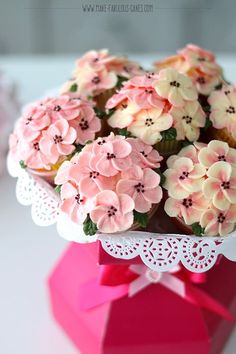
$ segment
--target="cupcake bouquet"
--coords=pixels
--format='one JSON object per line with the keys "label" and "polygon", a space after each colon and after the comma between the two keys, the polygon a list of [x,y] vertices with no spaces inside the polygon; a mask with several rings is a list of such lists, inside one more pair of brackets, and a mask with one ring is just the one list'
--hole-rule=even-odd
{"label": "cupcake bouquet", "polygon": [[[90,51],[77,61],[72,79],[63,84],[59,96],[46,98],[31,104],[23,111],[10,137],[9,170],[19,169],[29,185],[49,190],[53,206],[50,212],[54,223],[62,216],[63,235],[75,241],[89,242],[99,237],[135,237],[143,237],[150,232],[148,240],[160,230],[162,236],[171,232],[173,245],[184,235],[188,240],[207,239],[212,236],[219,236],[216,240],[233,233],[236,227],[236,137],[235,133],[236,111],[236,88],[224,81],[222,70],[217,63],[213,54],[194,45],[188,45],[173,56],[156,63],[151,71],[146,71],[138,64],[125,57],[111,56],[107,50]],[[39,214],[45,213],[45,207],[50,209],[43,193],[43,201],[34,207]],[[41,194],[34,191],[33,200]],[[18,190],[27,186],[20,184]],[[102,245],[108,247],[105,240]],[[117,254],[122,258],[116,247]]]}

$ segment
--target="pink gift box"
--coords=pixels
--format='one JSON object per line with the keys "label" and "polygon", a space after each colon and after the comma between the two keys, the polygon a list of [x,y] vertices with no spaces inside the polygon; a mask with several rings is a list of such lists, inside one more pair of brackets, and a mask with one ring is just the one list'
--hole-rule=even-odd
{"label": "pink gift box", "polygon": [[[132,297],[124,297],[118,300],[110,301],[99,306],[86,310],[81,304],[81,295],[84,291],[84,285],[92,279],[98,278],[100,269],[97,263],[97,244],[81,245],[73,243],[68,248],[49,277],[49,288],[52,311],[56,320],[83,354],[160,354],[220,354],[225,343],[233,327],[232,323],[209,311],[204,311],[181,298],[173,292],[159,284],[154,284]],[[221,302],[232,314],[236,315],[236,284],[233,280],[236,275],[236,264],[223,259],[220,265],[208,272],[208,282],[200,287]],[[89,298],[94,297],[99,298],[102,285],[97,284],[97,291],[93,293],[82,294]],[[106,286],[108,297],[110,287]]]}

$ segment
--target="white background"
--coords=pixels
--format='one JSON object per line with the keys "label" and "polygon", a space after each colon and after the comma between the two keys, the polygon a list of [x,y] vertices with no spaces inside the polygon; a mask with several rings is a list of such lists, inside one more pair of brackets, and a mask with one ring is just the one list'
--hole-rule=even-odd
{"label": "white background", "polygon": [[[0,179],[0,224],[1,228],[0,237],[0,354],[74,354],[78,352],[50,316],[47,293],[46,282],[47,275],[68,243],[58,236],[54,227],[41,228],[34,225],[30,218],[30,209],[17,204],[15,197],[15,180],[7,176],[6,171]],[[16,80],[19,85],[21,102],[26,103],[43,95],[45,91],[61,84],[66,78],[70,77],[74,58],[58,57],[0,57],[0,67],[6,71],[8,75]],[[219,56],[221,64],[225,67],[226,77],[232,81],[236,82],[236,56]],[[236,330],[223,354],[236,354]],[[147,62],[152,62],[153,57],[149,57]]]}

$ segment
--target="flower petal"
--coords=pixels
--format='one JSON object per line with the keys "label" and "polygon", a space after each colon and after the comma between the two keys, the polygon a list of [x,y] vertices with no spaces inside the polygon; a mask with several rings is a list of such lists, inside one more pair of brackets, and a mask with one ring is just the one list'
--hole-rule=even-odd
{"label": "flower petal", "polygon": [[208,170],[207,175],[216,179],[218,179],[222,181],[229,181],[229,180],[231,176],[232,168],[230,164],[226,162],[222,161],[221,161],[214,163]]}
{"label": "flower petal", "polygon": [[143,195],[145,199],[146,200],[152,203],[156,204],[160,202],[162,198],[162,194],[163,195],[161,187],[160,188],[159,186],[155,188],[150,190],[146,190],[143,194]]}
{"label": "flower petal", "polygon": [[179,200],[172,198],[168,198],[165,203],[164,208],[165,212],[171,217],[175,217],[179,216],[180,212],[180,210],[181,200]]}
{"label": "flower petal", "polygon": [[214,193],[213,200],[213,205],[220,210],[227,210],[230,206],[230,202],[226,199],[224,194],[222,190],[219,190],[215,195]]}
{"label": "flower petal", "polygon": [[221,187],[220,188],[220,183],[217,179],[209,178],[205,180],[202,186],[203,193],[206,199],[212,199],[215,194],[219,191]]}

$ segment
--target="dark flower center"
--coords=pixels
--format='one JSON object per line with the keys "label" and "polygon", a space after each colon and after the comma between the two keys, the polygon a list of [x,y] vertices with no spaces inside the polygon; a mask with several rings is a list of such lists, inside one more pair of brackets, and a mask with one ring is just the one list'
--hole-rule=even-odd
{"label": "dark flower center", "polygon": [[226,110],[227,113],[231,114],[235,114],[236,112],[235,113],[235,108],[233,106],[229,106]]}
{"label": "dark flower center", "polygon": [[85,130],[89,128],[89,126],[88,121],[84,118],[82,118],[80,123],[79,124],[79,125],[81,129],[81,130]]}
{"label": "dark flower center", "polygon": [[198,61],[203,62],[207,61],[206,60],[206,58],[202,57],[198,57]]}
{"label": "dark flower center", "polygon": [[89,176],[91,177],[89,178],[95,179],[99,176],[99,172],[93,171],[91,171]]}
{"label": "dark flower center", "polygon": [[53,108],[55,109],[53,110],[58,112],[62,109],[61,106],[57,105]]}
{"label": "dark flower center", "polygon": [[153,93],[153,89],[145,89],[145,92],[149,94],[152,94]]}
{"label": "dark flower center", "polygon": [[53,139],[55,144],[57,144],[63,142],[63,139],[61,135],[55,135]]}
{"label": "dark flower center", "polygon": [[224,181],[221,183],[221,187],[226,190],[226,189],[230,189],[230,182],[228,181]]}
{"label": "dark flower center", "polygon": [[152,125],[154,125],[154,123],[152,119],[153,118],[148,117],[150,118],[146,118],[145,125],[149,127]]}
{"label": "dark flower center", "polygon": [[111,206],[107,212],[108,216],[108,217],[115,216],[115,215],[118,210],[113,206]]}
{"label": "dark flower center", "polygon": [[106,140],[104,139],[102,139],[98,141],[97,144],[100,145],[100,146],[105,144],[106,142]]}
{"label": "dark flower center", "polygon": [[198,77],[196,81],[201,84],[205,84],[206,82],[205,78],[203,77]]}
{"label": "dark flower center", "polygon": [[123,68],[124,71],[128,73],[130,72],[130,68],[128,66],[124,65]]}
{"label": "dark flower center", "polygon": [[96,76],[92,79],[92,83],[97,84],[99,84],[101,80],[100,79],[98,76]]}
{"label": "dark flower center", "polygon": [[76,203],[77,202],[79,204],[83,203],[83,197],[82,199],[79,193],[75,196]]}
{"label": "dark flower center", "polygon": [[117,157],[116,156],[114,153],[109,153],[108,151],[107,156],[108,161],[109,160]]}
{"label": "dark flower center", "polygon": [[154,72],[149,72],[151,73],[147,73],[146,76],[149,80],[150,79],[154,76]]}
{"label": "dark flower center", "polygon": [[219,161],[225,161],[226,163],[226,159],[225,155],[219,155],[218,158]]}
{"label": "dark flower center", "polygon": [[144,185],[143,184],[139,182],[138,184],[134,186],[134,187],[138,193],[142,193],[140,192],[144,193],[145,192]]}
{"label": "dark flower center", "polygon": [[143,156],[147,158],[149,156],[144,152],[146,151],[140,151],[140,152]]}
{"label": "dark flower center", "polygon": [[182,175],[180,175],[179,179],[182,180],[186,179],[187,177],[188,179],[189,173],[190,172],[184,171],[183,171]]}
{"label": "dark flower center", "polygon": [[170,85],[178,88],[180,87],[180,83],[175,80],[173,81],[172,82],[171,80]]}
{"label": "dark flower center", "polygon": [[219,213],[218,217],[217,218],[218,223],[222,223],[221,224],[225,221],[226,218],[223,213]]}
{"label": "dark flower center", "polygon": [[25,124],[27,125],[31,124],[29,123],[34,119],[32,117],[28,117]]}
{"label": "dark flower center", "polygon": [[192,207],[193,203],[192,199],[190,198],[184,198],[182,204],[187,208]]}
{"label": "dark flower center", "polygon": [[40,151],[39,143],[37,142],[36,141],[33,145],[34,149],[38,151]]}
{"label": "dark flower center", "polygon": [[184,116],[183,115],[182,119],[185,120],[186,124],[190,124],[191,123],[193,118],[188,115]]}

